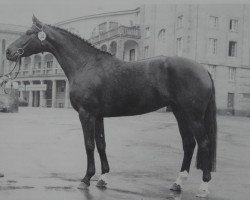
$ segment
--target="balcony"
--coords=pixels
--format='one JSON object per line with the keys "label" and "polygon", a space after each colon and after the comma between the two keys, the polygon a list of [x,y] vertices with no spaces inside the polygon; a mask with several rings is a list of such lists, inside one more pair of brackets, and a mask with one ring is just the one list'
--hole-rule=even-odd
{"label": "balcony", "polygon": [[44,67],[46,68],[34,69],[25,68],[24,70],[22,66],[21,69],[19,73],[18,78],[22,78],[35,77],[41,77],[56,76],[56,75],[60,76],[64,76],[64,73],[62,69],[60,68],[53,67],[48,68]]}
{"label": "balcony", "polygon": [[117,37],[124,37],[138,39],[140,38],[140,28],[136,26],[131,27],[121,26],[119,27],[111,30],[107,32],[105,32],[101,34],[91,38],[88,41],[93,44],[98,44],[106,40],[108,40]]}

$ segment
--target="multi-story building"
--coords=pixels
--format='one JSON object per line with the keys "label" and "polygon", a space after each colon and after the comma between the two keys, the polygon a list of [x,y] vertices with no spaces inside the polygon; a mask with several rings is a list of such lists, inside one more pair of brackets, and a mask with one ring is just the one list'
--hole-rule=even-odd
{"label": "multi-story building", "polygon": [[[130,61],[145,59],[162,55],[169,56],[182,56],[195,60],[205,66],[211,73],[215,83],[217,107],[220,113],[230,113],[240,115],[250,115],[250,36],[250,5],[190,5],[152,4],[142,6],[133,10],[129,10],[86,16],[59,22],[55,25],[75,33],[88,40],[97,47],[103,50],[108,51],[123,60]],[[68,83],[60,67],[53,56],[49,53],[36,55],[22,59],[22,68],[17,80],[20,86],[20,97],[28,100],[30,106],[44,106],[69,107]],[[8,70],[9,63],[5,61],[4,52],[5,46],[11,41],[15,39],[22,30],[17,27],[15,33],[11,32],[12,28],[4,27],[6,29],[2,29],[0,24],[0,38],[2,42],[1,61],[1,72]]]}

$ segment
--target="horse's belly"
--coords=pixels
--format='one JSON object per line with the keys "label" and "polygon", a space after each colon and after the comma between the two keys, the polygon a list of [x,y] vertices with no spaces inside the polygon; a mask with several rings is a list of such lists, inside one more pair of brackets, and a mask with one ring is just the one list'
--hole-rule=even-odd
{"label": "horse's belly", "polygon": [[125,116],[129,116],[143,114],[151,112],[159,109],[168,105],[168,103],[167,99],[162,100],[160,99],[147,99],[146,97],[141,99],[143,99],[144,100],[137,101],[133,101],[129,100],[120,102],[116,102],[111,105],[110,105],[104,109],[104,116],[106,117]]}

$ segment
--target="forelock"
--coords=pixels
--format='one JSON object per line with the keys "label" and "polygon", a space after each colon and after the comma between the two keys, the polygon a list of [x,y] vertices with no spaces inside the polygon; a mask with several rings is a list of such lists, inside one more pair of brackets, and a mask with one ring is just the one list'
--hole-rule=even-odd
{"label": "forelock", "polygon": [[38,32],[37,28],[32,25],[32,27],[30,29],[26,31],[26,35],[30,35],[34,33],[37,33]]}

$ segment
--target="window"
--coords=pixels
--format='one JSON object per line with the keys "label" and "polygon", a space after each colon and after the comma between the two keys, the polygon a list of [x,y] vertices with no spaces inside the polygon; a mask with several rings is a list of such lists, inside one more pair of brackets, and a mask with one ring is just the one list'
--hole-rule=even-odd
{"label": "window", "polygon": [[233,41],[229,41],[229,49],[228,56],[232,57],[236,57],[237,55],[237,42]]}
{"label": "window", "polygon": [[99,27],[99,34],[101,34],[105,32],[107,32],[107,22],[100,24]]}
{"label": "window", "polygon": [[179,15],[181,16],[178,16],[177,21],[177,28],[181,28],[183,25],[183,15]]}
{"label": "window", "polygon": [[209,40],[209,51],[210,55],[216,55],[217,53],[217,39],[211,38]]}
{"label": "window", "polygon": [[146,39],[148,37],[150,37],[150,27],[146,27],[145,30],[145,35]]}
{"label": "window", "polygon": [[41,62],[39,61],[35,63],[34,68],[35,69],[40,69],[41,67]]}
{"label": "window", "polygon": [[118,28],[118,22],[109,22],[109,30],[112,30]]}
{"label": "window", "polygon": [[215,80],[216,76],[216,65],[208,65],[208,70],[211,75],[213,80]]}
{"label": "window", "polygon": [[242,93],[243,98],[245,98],[250,99],[250,93]]}
{"label": "window", "polygon": [[52,68],[53,62],[54,61],[47,61],[47,68]]}
{"label": "window", "polygon": [[106,45],[102,45],[101,48],[102,51],[107,51],[107,46]]}
{"label": "window", "polygon": [[182,38],[180,37],[181,38],[177,38],[177,55],[180,56],[181,56],[182,52]]}
{"label": "window", "polygon": [[64,92],[65,90],[65,86],[61,85],[62,86],[57,87],[57,92]]}
{"label": "window", "polygon": [[41,62],[38,62],[38,69],[42,68],[41,67]]}
{"label": "window", "polygon": [[148,58],[149,56],[149,46],[145,46],[144,49],[144,58]]}
{"label": "window", "polygon": [[229,67],[229,81],[235,81],[236,79],[236,68],[234,67]]}
{"label": "window", "polygon": [[135,49],[131,49],[129,52],[129,61],[135,61]]}
{"label": "window", "polygon": [[230,19],[229,30],[232,31],[237,31],[238,29],[238,20],[234,19]]}
{"label": "window", "polygon": [[230,109],[234,109],[234,93],[228,93],[228,97],[227,108]]}
{"label": "window", "polygon": [[164,42],[165,42],[165,31],[166,33],[165,29],[162,29],[162,31],[161,29],[158,35],[158,37],[159,41]]}
{"label": "window", "polygon": [[218,17],[214,16],[210,16],[209,23],[209,27],[212,28],[218,28]]}
{"label": "window", "polygon": [[28,69],[29,65],[30,64],[25,63],[24,65],[24,69]]}

